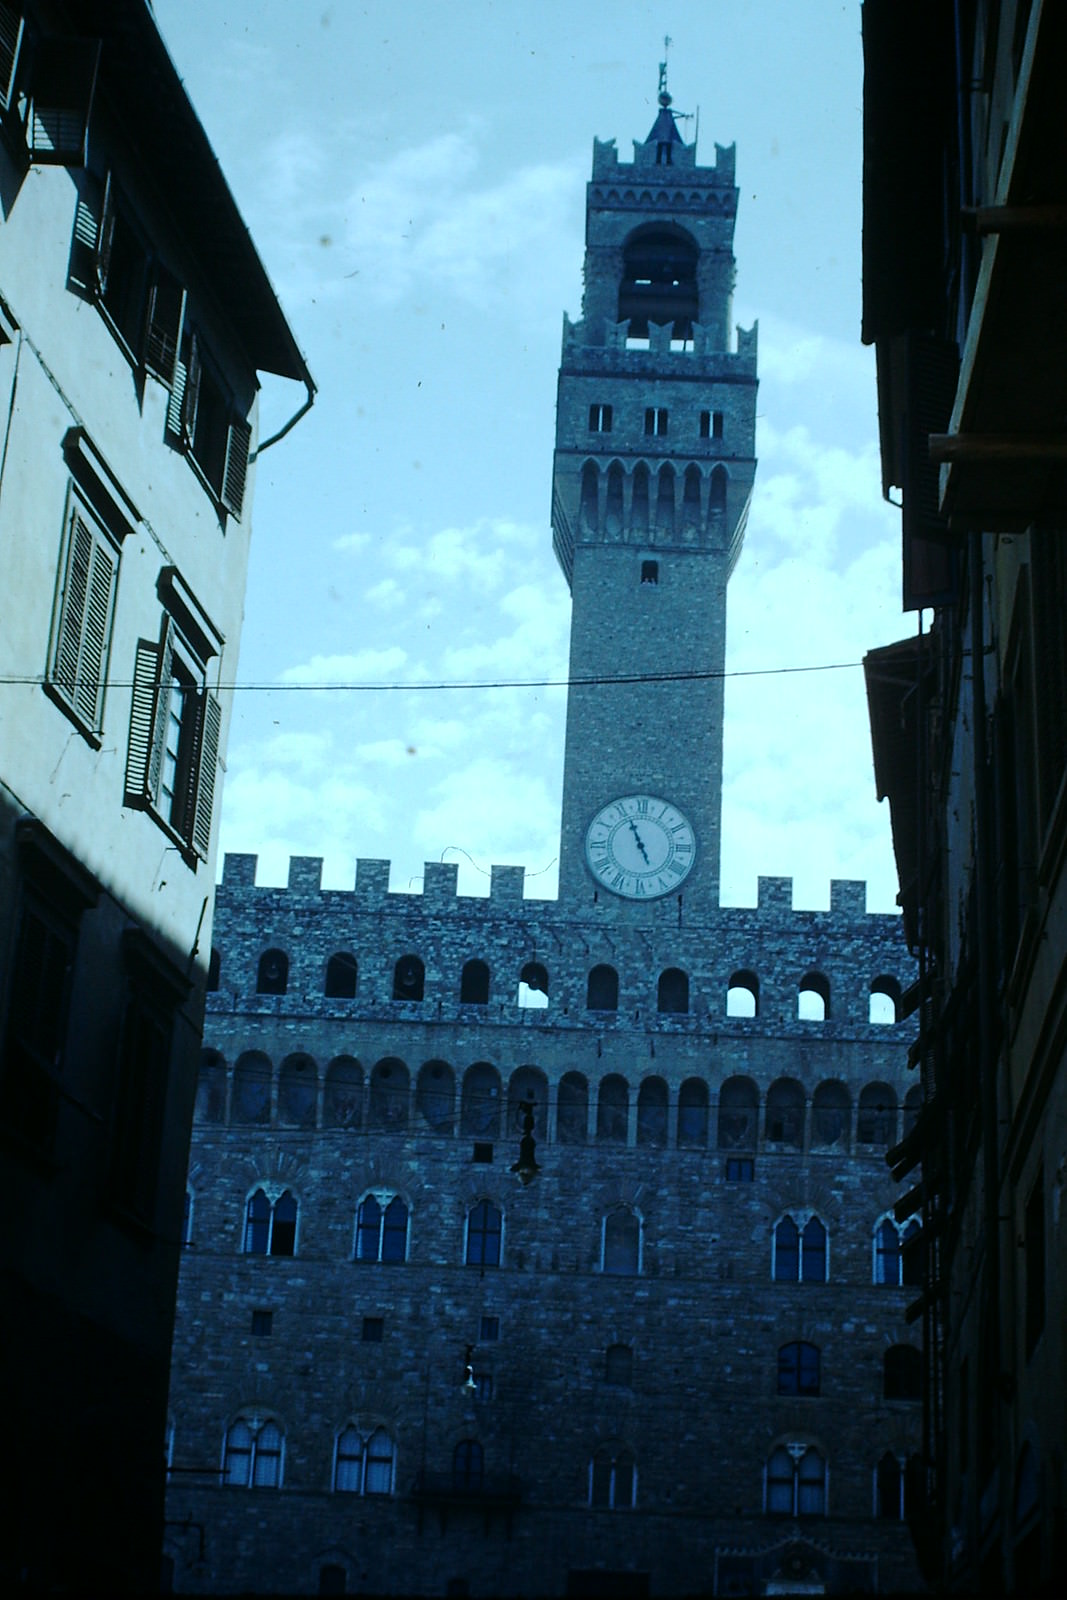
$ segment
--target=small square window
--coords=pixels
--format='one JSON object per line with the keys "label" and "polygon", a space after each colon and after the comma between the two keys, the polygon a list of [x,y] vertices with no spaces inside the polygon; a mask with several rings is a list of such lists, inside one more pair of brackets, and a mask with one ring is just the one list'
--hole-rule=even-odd
{"label": "small square window", "polygon": [[644,560],[641,564],[641,585],[658,586],[659,561],[652,560]]}
{"label": "small square window", "polygon": [[750,1157],[728,1157],[726,1163],[726,1182],[751,1182],[754,1178],[754,1159]]}
{"label": "small square window", "polygon": [[498,1316],[485,1315],[481,1317],[479,1337],[480,1342],[493,1342],[499,1340],[500,1332],[500,1320]]}
{"label": "small square window", "polygon": [[711,412],[703,411],[700,415],[700,437],[704,439],[713,438],[719,440],[723,439],[724,427],[724,414],[720,411]]}
{"label": "small square window", "polygon": [[273,1311],[266,1309],[254,1309],[252,1315],[252,1325],[251,1329],[253,1336],[262,1337],[270,1336],[272,1332]]}
{"label": "small square window", "polygon": [[645,412],[644,431],[645,435],[662,437],[667,435],[668,429],[668,411],[664,408],[648,408]]}
{"label": "small square window", "polygon": [[362,1342],[383,1342],[384,1319],[380,1317],[364,1317],[362,1324]]}
{"label": "small square window", "polygon": [[474,1142],[472,1159],[473,1163],[488,1164],[493,1163],[493,1145],[489,1142]]}
{"label": "small square window", "polygon": [[608,433],[612,431],[613,412],[611,405],[595,404],[590,406],[589,415],[589,432]]}

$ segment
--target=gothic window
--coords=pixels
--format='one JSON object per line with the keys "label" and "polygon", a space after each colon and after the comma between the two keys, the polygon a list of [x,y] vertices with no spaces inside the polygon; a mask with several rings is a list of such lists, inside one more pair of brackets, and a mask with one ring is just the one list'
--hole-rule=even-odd
{"label": "gothic window", "polygon": [[422,1001],[424,997],[424,966],[422,961],[417,955],[407,954],[399,959],[395,965],[392,997],[394,1001]]}
{"label": "gothic window", "polygon": [[766,1470],[765,1505],[768,1515],[820,1516],[826,1513],[826,1465],[818,1450],[799,1444],[777,1447],[768,1459]]}
{"label": "gothic window", "polygon": [[346,952],[340,952],[332,955],[327,964],[324,992],[327,998],[352,999],[356,997],[358,977],[358,965],[355,956]]}
{"label": "gothic window", "polygon": [[605,1275],[632,1275],[640,1272],[640,1219],[630,1208],[620,1207],[608,1213],[603,1222],[602,1251],[602,1270]]}
{"label": "gothic window", "polygon": [[242,1487],[281,1487],[285,1436],[273,1420],[258,1421],[253,1417],[237,1417],[227,1430],[224,1443],[223,1464],[223,1484]]}
{"label": "gothic window", "polygon": [[363,1441],[356,1428],[349,1426],[336,1436],[335,1445],[334,1476],[333,1489],[337,1492],[362,1493],[364,1456]]}
{"label": "gothic window", "polygon": [[876,1082],[865,1086],[860,1095],[857,1122],[857,1143],[885,1147],[893,1143],[895,1138],[897,1115],[897,1098],[895,1092],[889,1085]]}
{"label": "gothic window", "polygon": [[473,958],[464,965],[461,976],[460,995],[460,1003],[466,1005],[486,1005],[489,999],[490,979],[489,966],[483,961]]}
{"label": "gothic window", "polygon": [[499,1266],[501,1258],[502,1215],[499,1209],[488,1200],[483,1199],[476,1204],[467,1215],[466,1264],[484,1267],[489,1266]]}
{"label": "gothic window", "polygon": [[323,1110],[323,1123],[325,1128],[340,1128],[359,1129],[362,1123],[363,1075],[361,1064],[352,1057],[342,1055],[335,1058],[329,1065],[326,1075]]}
{"label": "gothic window", "polygon": [[818,1346],[802,1341],[793,1341],[780,1347],[778,1353],[777,1394],[810,1397],[817,1397],[820,1392],[820,1352]]}
{"label": "gothic window", "polygon": [[279,1124],[313,1129],[316,1120],[317,1074],[315,1063],[308,1055],[292,1055],[282,1062],[279,1075],[278,1114]]}
{"label": "gothic window", "polygon": [[589,1482],[589,1502],[591,1506],[609,1509],[630,1509],[636,1504],[636,1466],[634,1454],[628,1447],[616,1445],[603,1445],[595,1452],[590,1463]]}
{"label": "gothic window", "polygon": [[404,1201],[398,1196],[367,1194],[360,1203],[357,1214],[356,1243],[355,1259],[362,1261],[389,1263],[403,1262],[406,1258],[408,1230],[408,1210]]}
{"label": "gothic window", "polygon": [[870,987],[869,1010],[869,1020],[871,1024],[880,1025],[892,1024],[897,1022],[901,995],[899,983],[892,976],[880,976],[873,980]]}
{"label": "gothic window", "polygon": [[281,950],[271,949],[264,952],[258,960],[256,992],[260,994],[283,995],[287,990],[289,964],[287,956]]}
{"label": "gothic window", "polygon": [[524,1122],[524,1103],[532,1099],[534,1107],[534,1137],[542,1143],[547,1136],[547,1119],[548,1085],[544,1073],[531,1066],[522,1066],[510,1075],[508,1087],[508,1127],[511,1134],[521,1137],[525,1131]]}
{"label": "gothic window", "polygon": [[657,1075],[642,1081],[638,1095],[637,1118],[637,1145],[662,1147],[667,1143],[668,1109],[668,1092],[666,1082]]}
{"label": "gothic window", "polygon": [[812,1147],[846,1149],[848,1145],[851,1113],[851,1100],[846,1086],[838,1081],[826,1081],[817,1086],[813,1096],[812,1109]]}
{"label": "gothic window", "polygon": [[828,1275],[828,1237],[826,1229],[817,1216],[810,1216],[801,1227],[789,1214],[779,1220],[773,1232],[772,1277],[777,1282],[826,1282]]}
{"label": "gothic window", "polygon": [[462,1492],[478,1493],[482,1490],[484,1479],[484,1455],[482,1445],[475,1438],[458,1441],[453,1452],[452,1477],[453,1488]]}
{"label": "gothic window", "polygon": [[493,1066],[485,1062],[472,1065],[464,1075],[461,1102],[461,1133],[483,1139],[494,1139],[500,1135],[501,1084],[499,1074]]}
{"label": "gothic window", "polygon": [[921,1230],[918,1221],[913,1218],[903,1225],[897,1223],[893,1215],[886,1215],[877,1224],[874,1236],[874,1283],[893,1286],[918,1285],[921,1281]]}
{"label": "gothic window", "polygon": [[689,1011],[689,981],[687,973],[675,968],[668,968],[662,972],[658,980],[657,997],[657,1009],[662,1014],[683,1014]]}
{"label": "gothic window", "polygon": [[783,1077],[771,1085],[767,1096],[765,1118],[765,1134],[767,1141],[788,1148],[800,1150],[803,1146],[805,1103],[803,1087],[795,1080]]}
{"label": "gothic window", "polygon": [[416,1089],[416,1107],[424,1122],[437,1133],[450,1134],[454,1126],[455,1081],[451,1067],[443,1061],[433,1060],[425,1063],[419,1071]]}
{"label": "gothic window", "polygon": [[239,1056],[234,1069],[231,1120],[236,1124],[260,1125],[269,1123],[271,1112],[271,1064],[269,1058],[260,1051],[248,1051]]}
{"label": "gothic window", "polygon": [[593,967],[589,974],[587,988],[587,1009],[591,1010],[615,1012],[618,1006],[618,974],[612,966],[601,964]]}
{"label": "gothic window", "polygon": [[542,963],[532,962],[526,964],[521,971],[516,1004],[525,1008],[544,1008],[548,1005],[549,982],[547,971]]}
{"label": "gothic window", "polygon": [[596,1136],[598,1143],[626,1144],[628,1127],[628,1084],[619,1074],[609,1074],[600,1081],[598,1094]]}
{"label": "gothic window", "polygon": [[922,1365],[921,1351],[914,1345],[897,1344],[886,1349],[883,1358],[883,1392],[885,1400],[918,1401],[921,1397]]}
{"label": "gothic window", "polygon": [[876,1514],[879,1519],[894,1520],[903,1520],[905,1515],[905,1500],[906,1476],[904,1463],[893,1452],[886,1452],[879,1461],[876,1470]]}
{"label": "gothic window", "polygon": [[410,1081],[407,1066],[397,1058],[385,1058],[376,1064],[371,1073],[368,1127],[394,1131],[406,1130],[408,1119]]}
{"label": "gothic window", "polygon": [[628,1389],[632,1387],[633,1359],[633,1351],[629,1345],[618,1343],[607,1347],[605,1359],[605,1383],[610,1386]]}
{"label": "gothic window", "polygon": [[[205,1048],[201,1051],[195,1105],[195,1121],[199,1123],[219,1124],[225,1121],[226,1071],[224,1058],[217,1050]],[[269,1080],[268,1076],[268,1110],[269,1106]]]}
{"label": "gothic window", "polygon": [[759,1007],[759,981],[755,973],[747,970],[742,970],[734,973],[729,979],[726,998],[726,1014],[731,1017],[752,1018],[758,1015]]}
{"label": "gothic window", "polygon": [[289,1190],[284,1191],[272,1205],[263,1189],[259,1187],[247,1201],[243,1252],[258,1255],[291,1256],[295,1254],[298,1209],[296,1200]]}
{"label": "gothic window", "polygon": [[589,409],[589,431],[596,433],[610,433],[612,429],[613,411],[611,405],[603,404],[592,404]]}
{"label": "gothic window", "polygon": [[679,1146],[694,1148],[706,1148],[708,1135],[709,1098],[707,1085],[702,1079],[688,1078],[682,1084],[679,1092],[677,1137]]}
{"label": "gothic window", "polygon": [[824,1022],[830,1017],[830,994],[829,983],[823,974],[812,970],[802,978],[798,987],[798,1008],[798,1020]]}
{"label": "gothic window", "polygon": [[719,1100],[717,1144],[720,1150],[755,1151],[758,1121],[758,1091],[754,1082],[745,1076],[734,1076],[722,1083]]}
{"label": "gothic window", "polygon": [[395,1448],[392,1439],[383,1428],[376,1429],[366,1440],[354,1425],[350,1424],[338,1434],[335,1443],[334,1476],[333,1491],[367,1495],[387,1495],[392,1492],[394,1480]]}
{"label": "gothic window", "polygon": [[588,1083],[583,1075],[573,1071],[565,1074],[560,1081],[557,1094],[557,1140],[560,1144],[569,1145],[585,1144],[588,1131]]}

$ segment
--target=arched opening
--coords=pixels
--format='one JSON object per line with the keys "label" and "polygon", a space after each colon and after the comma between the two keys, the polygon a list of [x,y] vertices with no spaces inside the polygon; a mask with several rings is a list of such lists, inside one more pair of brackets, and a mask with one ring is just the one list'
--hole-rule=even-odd
{"label": "arched opening", "polygon": [[874,1025],[892,1025],[898,1020],[901,994],[899,983],[892,976],[881,976],[874,979],[871,984],[869,1002],[869,1022]]}
{"label": "arched opening", "polygon": [[734,1076],[724,1082],[720,1090],[718,1120],[718,1148],[730,1151],[752,1152],[756,1149],[759,1099],[756,1084],[747,1076]]}
{"label": "arched opening", "polygon": [[595,463],[588,461],[583,465],[581,481],[580,523],[585,531],[595,533],[599,530],[599,473]]}
{"label": "arched opening", "polygon": [[490,979],[490,971],[487,963],[478,959],[473,959],[466,962],[462,970],[460,990],[460,1003],[467,1005],[485,1005],[489,1002]]}
{"label": "arched opening", "polygon": [[269,949],[260,955],[257,970],[257,994],[282,995],[287,991],[289,964],[286,954],[276,949]]}
{"label": "arched opening", "polygon": [[572,1071],[565,1074],[560,1081],[557,1096],[557,1142],[566,1145],[579,1145],[587,1142],[588,1130],[588,1082],[582,1074]]}
{"label": "arched opening", "polygon": [[725,514],[727,502],[728,474],[724,466],[718,465],[712,471],[709,484],[708,511],[709,528],[716,528]]}
{"label": "arched opening", "polygon": [[798,1020],[822,1022],[830,1017],[830,984],[824,975],[816,971],[810,971],[802,978],[798,987]]}
{"label": "arched opening", "polygon": [[272,1071],[270,1059],[262,1052],[250,1051],[242,1054],[238,1059],[234,1069],[231,1121],[236,1124],[261,1125],[270,1123],[271,1107],[271,1079]]}
{"label": "arched opening", "polygon": [[499,1073],[491,1064],[482,1062],[472,1065],[464,1074],[461,1099],[461,1134],[482,1139],[496,1139],[500,1130],[501,1084]]}
{"label": "arched opening", "polygon": [[278,1114],[280,1123],[288,1126],[311,1128],[315,1127],[318,1079],[316,1066],[312,1057],[302,1054],[295,1054],[286,1058],[281,1065],[279,1076]]}
{"label": "arched opening", "polygon": [[770,1087],[767,1097],[765,1117],[765,1136],[768,1142],[787,1148],[800,1150],[803,1146],[805,1099],[803,1088],[797,1081],[789,1078],[781,1078]]}
{"label": "arched opening", "polygon": [[443,1061],[432,1060],[425,1063],[419,1071],[416,1088],[416,1107],[423,1120],[435,1133],[449,1134],[453,1131],[454,1121],[455,1081],[451,1067]]}
{"label": "arched opening", "polygon": [[692,238],[680,230],[652,226],[637,230],[625,244],[618,302],[618,322],[628,321],[630,337],[649,338],[649,324],[671,324],[673,339],[684,340],[692,337],[692,324],[700,319],[697,280],[698,248]]}
{"label": "arched opening", "polygon": [[618,1006],[618,975],[615,969],[609,965],[602,964],[594,967],[589,973],[587,989],[587,1009],[599,1011],[614,1012]]}
{"label": "arched opening", "polygon": [[638,1095],[636,1136],[638,1145],[662,1147],[667,1143],[668,1109],[668,1092],[666,1083],[661,1077],[652,1076],[642,1080]]}
{"label": "arched opening", "polygon": [[894,1089],[887,1084],[875,1082],[864,1087],[860,1094],[857,1123],[857,1141],[862,1144],[887,1147],[895,1141],[897,1113],[897,1098]]}
{"label": "arched opening", "polygon": [[847,1088],[840,1081],[826,1081],[817,1086],[813,1096],[812,1109],[812,1147],[845,1149],[848,1145],[851,1111],[851,1100]]}
{"label": "arched opening", "polygon": [[327,964],[325,982],[325,994],[327,998],[352,999],[356,997],[358,977],[358,966],[355,956],[347,952],[339,952],[332,955]]}
{"label": "arched opening", "polygon": [[596,1135],[598,1143],[623,1144],[627,1143],[628,1107],[628,1086],[625,1079],[617,1074],[609,1074],[601,1080],[598,1093]]}
{"label": "arched opening", "polygon": [[410,1083],[408,1070],[405,1064],[397,1058],[383,1058],[374,1066],[371,1077],[368,1126],[375,1129],[401,1131],[407,1128]]}
{"label": "arched opening", "polygon": [[545,1074],[535,1067],[526,1065],[518,1068],[510,1076],[508,1087],[508,1124],[511,1134],[518,1138],[524,1133],[524,1119],[523,1102],[532,1098],[534,1105],[534,1136],[541,1143],[547,1138],[547,1112],[548,1086]]}
{"label": "arched opening", "polygon": [[699,531],[701,523],[701,481],[699,469],[691,464],[686,470],[684,478],[682,522],[684,535],[692,537]]}
{"label": "arched opening", "polygon": [[607,487],[605,511],[605,533],[612,538],[617,538],[622,534],[624,516],[623,495],[623,473],[621,465],[617,461],[610,464],[607,475]]}
{"label": "arched opening", "polygon": [[753,971],[741,970],[731,976],[728,983],[726,999],[726,1014],[731,1017],[746,1018],[755,1018],[759,1012],[759,979]]}
{"label": "arched opening", "polygon": [[220,1124],[225,1120],[226,1074],[225,1062],[220,1052],[213,1049],[202,1049],[200,1058],[195,1106],[195,1121],[199,1123]]}
{"label": "arched opening", "polygon": [[903,1131],[905,1136],[913,1130],[917,1122],[922,1106],[922,1094],[921,1085],[916,1083],[909,1088],[905,1095],[903,1105]]}
{"label": "arched opening", "polygon": [[608,1213],[604,1220],[602,1269],[605,1275],[632,1275],[640,1272],[640,1221],[636,1214],[628,1208],[620,1207]]}
{"label": "arched opening", "polygon": [[333,1059],[327,1069],[324,1092],[323,1125],[327,1128],[359,1129],[362,1125],[363,1075],[361,1064],[351,1056],[342,1055]]}
{"label": "arched opening", "polygon": [[689,1078],[682,1083],[679,1093],[678,1112],[678,1145],[690,1148],[706,1148],[708,1135],[709,1097],[707,1084],[701,1079]]}
{"label": "arched opening", "polygon": [[516,1002],[519,1007],[524,1008],[542,1009],[548,1006],[549,979],[546,969],[542,963],[532,962],[526,964],[521,971]]}
{"label": "arched opening", "polygon": [[643,462],[639,462],[633,470],[630,524],[634,538],[639,541],[647,536],[649,524],[649,470]]}
{"label": "arched opening", "polygon": [[424,999],[424,965],[420,957],[413,954],[406,954],[397,961],[394,968],[393,1000],[419,1002]]}
{"label": "arched opening", "polygon": [[675,968],[667,968],[659,976],[657,991],[657,1008],[660,1014],[686,1014],[689,1008],[689,984],[688,975],[682,970]]}
{"label": "arched opening", "polygon": [[675,529],[675,476],[673,468],[667,463],[660,468],[658,475],[656,526],[657,537],[664,539],[672,539]]}

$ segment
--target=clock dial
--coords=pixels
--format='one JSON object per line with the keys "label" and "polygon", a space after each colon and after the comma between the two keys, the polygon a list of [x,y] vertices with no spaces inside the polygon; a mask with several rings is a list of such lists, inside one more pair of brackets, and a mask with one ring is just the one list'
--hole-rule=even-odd
{"label": "clock dial", "polygon": [[624,796],[599,809],[586,831],[585,849],[587,864],[597,882],[626,899],[649,899],[678,889],[692,869],[696,854],[695,835],[691,824],[675,805],[658,798],[641,794]]}

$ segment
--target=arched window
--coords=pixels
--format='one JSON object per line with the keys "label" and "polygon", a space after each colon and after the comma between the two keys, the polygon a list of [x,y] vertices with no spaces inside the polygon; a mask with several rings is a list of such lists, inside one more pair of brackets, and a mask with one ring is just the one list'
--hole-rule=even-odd
{"label": "arched window", "polygon": [[742,1018],[755,1018],[759,1013],[759,979],[753,971],[741,970],[734,973],[729,979],[726,998],[726,1016]]}
{"label": "arched window", "polygon": [[477,1493],[482,1490],[484,1482],[484,1455],[482,1445],[476,1439],[463,1439],[456,1444],[453,1454],[452,1477],[453,1489],[462,1492]]}
{"label": "arched window", "polygon": [[593,967],[589,973],[586,1005],[589,1010],[612,1012],[616,1011],[618,1006],[618,975],[615,969],[609,965],[602,964]]}
{"label": "arched window", "polygon": [[921,1399],[922,1385],[922,1357],[919,1348],[909,1344],[896,1344],[886,1349],[883,1358],[883,1392],[885,1400],[917,1401]]}
{"label": "arched window", "polygon": [[694,465],[690,465],[685,472],[683,483],[683,501],[682,514],[683,532],[690,535],[699,530],[701,519],[701,479],[699,469]]}
{"label": "arched window", "polygon": [[408,1122],[410,1082],[407,1066],[396,1058],[384,1058],[374,1066],[371,1077],[368,1127],[394,1131],[406,1130]]}
{"label": "arched window", "polygon": [[532,962],[526,964],[521,971],[516,1000],[517,1005],[522,1008],[542,1009],[548,1006],[549,980],[546,968],[540,963]]}
{"label": "arched window", "polygon": [[612,1509],[630,1509],[636,1504],[636,1464],[633,1452],[625,1446],[603,1445],[595,1453],[590,1464],[589,1485],[589,1502],[591,1506]]}
{"label": "arched window", "polygon": [[325,1128],[340,1128],[359,1129],[362,1125],[363,1073],[360,1063],[352,1057],[341,1055],[332,1060],[327,1070],[324,1093],[323,1122]]}
{"label": "arched window", "polygon": [[781,1078],[771,1085],[767,1097],[765,1119],[765,1136],[768,1142],[777,1144],[786,1148],[803,1149],[805,1101],[803,1088],[795,1079]]}
{"label": "arched window", "polygon": [[395,1447],[391,1438],[383,1428],[378,1428],[371,1435],[367,1443],[365,1455],[364,1493],[368,1495],[387,1495],[393,1492],[395,1477]]}
{"label": "arched window", "polygon": [[565,1074],[560,1081],[557,1094],[557,1142],[566,1145],[577,1145],[586,1143],[588,1132],[588,1083],[583,1075],[573,1071]]}
{"label": "arched window", "polygon": [[639,1088],[637,1114],[637,1145],[662,1147],[667,1143],[668,1109],[668,1092],[666,1082],[657,1075],[643,1080]]}
{"label": "arched window", "polygon": [[657,476],[658,488],[657,492],[656,523],[657,533],[665,539],[673,536],[675,524],[675,474],[670,464],[664,464],[660,469]]}
{"label": "arched window", "polygon": [[921,1244],[922,1246],[920,1222],[913,1218],[900,1225],[891,1214],[887,1214],[876,1225],[874,1237],[874,1283],[894,1286],[917,1286],[922,1280]]}
{"label": "arched window", "polygon": [[605,1359],[605,1383],[610,1386],[630,1389],[632,1387],[633,1351],[629,1345],[619,1343],[608,1346]]}
{"label": "arched window", "polygon": [[460,1003],[467,1005],[485,1005],[489,1002],[490,980],[490,971],[488,966],[483,960],[473,959],[466,962],[462,970],[460,990]]}
{"label": "arched window", "polygon": [[207,992],[217,992],[220,986],[221,964],[221,955],[217,949],[211,948],[206,985]]}
{"label": "arched window", "polygon": [[227,1430],[224,1442],[223,1463],[223,1482],[227,1485],[246,1487],[280,1487],[282,1482],[284,1439],[281,1429],[273,1420],[258,1421],[253,1416],[235,1418]]}
{"label": "arched window", "polygon": [[747,1077],[735,1076],[726,1080],[720,1089],[718,1120],[718,1148],[733,1151],[754,1151],[756,1147],[758,1108],[758,1093],[755,1083]]}
{"label": "arched window", "polygon": [[324,991],[327,998],[352,999],[356,997],[358,980],[358,965],[355,956],[347,952],[340,952],[332,955],[327,964]]}
{"label": "arched window", "polygon": [[488,1200],[482,1199],[470,1210],[467,1220],[466,1261],[468,1265],[499,1267],[501,1256],[502,1212]]}
{"label": "arched window", "polygon": [[628,1109],[628,1086],[625,1079],[617,1074],[609,1074],[600,1081],[598,1095],[596,1136],[599,1143],[623,1144],[627,1143]]}
{"label": "arched window", "polygon": [[[200,1058],[195,1106],[195,1121],[199,1123],[220,1124],[225,1120],[226,1071],[224,1057],[215,1049],[203,1049]],[[269,1117],[269,1067],[268,1063],[267,1098],[267,1108]]]}
{"label": "arched window", "polygon": [[238,1124],[255,1125],[270,1123],[271,1099],[271,1064],[269,1058],[261,1052],[251,1051],[242,1054],[237,1060],[234,1071],[231,1121]]}
{"label": "arched window", "polygon": [[472,1065],[464,1075],[461,1105],[461,1133],[481,1139],[496,1139],[500,1134],[501,1084],[499,1074],[491,1064],[482,1062]]}
{"label": "arched window", "polygon": [[369,1495],[392,1493],[394,1480],[395,1448],[389,1435],[381,1428],[375,1430],[366,1441],[356,1427],[350,1423],[336,1436],[335,1447],[333,1487],[335,1491]]}
{"label": "arched window", "polygon": [[437,1133],[449,1134],[453,1131],[455,1111],[455,1084],[453,1071],[447,1063],[437,1060],[425,1062],[419,1073],[416,1088],[416,1108],[426,1124]]}
{"label": "arched window", "polygon": [[290,1190],[285,1190],[272,1206],[263,1189],[259,1187],[247,1201],[244,1243],[244,1253],[279,1256],[294,1256],[298,1211],[297,1203]]}
{"label": "arched window", "polygon": [[810,971],[801,979],[798,989],[798,1018],[802,1020],[823,1022],[830,1017],[830,989],[828,980],[824,975],[816,971]]}
{"label": "arched window", "polygon": [[773,1232],[772,1269],[773,1280],[781,1282],[826,1282],[828,1275],[828,1237],[826,1229],[817,1216],[812,1215],[800,1227],[792,1216],[787,1215],[779,1220]]}
{"label": "arched window", "polygon": [[308,1055],[291,1055],[282,1063],[279,1075],[278,1115],[280,1124],[312,1129],[316,1123],[317,1073],[315,1062]]}
{"label": "arched window", "polygon": [[257,993],[271,995],[284,995],[287,991],[289,964],[287,956],[281,950],[269,949],[260,955],[257,971]]}
{"label": "arched window", "polygon": [[816,1449],[798,1444],[777,1447],[767,1459],[765,1501],[767,1513],[773,1515],[804,1516],[824,1516],[826,1509],[826,1469],[824,1460]]}
{"label": "arched window", "polygon": [[865,1085],[860,1095],[857,1122],[857,1143],[882,1147],[888,1146],[895,1141],[897,1114],[897,1098],[894,1089],[885,1083],[875,1083]]}
{"label": "arched window", "polygon": [[813,1095],[812,1110],[812,1146],[827,1149],[847,1149],[851,1116],[851,1100],[847,1089],[844,1084],[838,1081],[829,1080],[818,1085]]}
{"label": "arched window", "polygon": [[335,1492],[363,1493],[364,1450],[363,1441],[357,1429],[349,1425],[336,1436],[335,1445],[333,1488]]}
{"label": "arched window", "polygon": [[702,1079],[690,1078],[683,1081],[679,1092],[677,1137],[679,1146],[694,1148],[706,1148],[708,1135],[709,1098],[707,1085]]}
{"label": "arched window", "polygon": [[408,1229],[408,1208],[401,1197],[384,1194],[367,1194],[360,1203],[357,1214],[355,1258],[361,1261],[395,1263],[406,1261]]}
{"label": "arched window", "polygon": [[778,1354],[777,1392],[781,1395],[816,1397],[820,1394],[820,1350],[813,1344],[802,1341],[794,1341],[780,1346]]}
{"label": "arched window", "polygon": [[580,519],[584,529],[594,532],[599,530],[599,473],[595,463],[588,461],[583,465],[581,483]]}
{"label": "arched window", "polygon": [[900,986],[896,979],[890,976],[880,976],[873,980],[870,987],[869,1010],[869,1020],[871,1024],[886,1025],[895,1023],[898,1019],[901,994]]}
{"label": "arched window", "polygon": [[880,1460],[876,1469],[876,1514],[879,1519],[894,1520],[903,1520],[905,1516],[906,1475],[904,1462],[897,1455],[887,1451]]}
{"label": "arched window", "polygon": [[922,1108],[922,1092],[921,1085],[916,1083],[909,1088],[905,1095],[903,1105],[903,1131],[905,1136],[911,1132],[915,1126]]}
{"label": "arched window", "polygon": [[605,1275],[634,1275],[640,1272],[640,1222],[638,1217],[630,1208],[620,1207],[608,1213],[603,1222],[602,1255],[602,1270]]}
{"label": "arched window", "polygon": [[609,465],[607,476],[604,532],[611,538],[618,538],[622,531],[623,523],[623,473],[621,465],[618,461],[614,461]]}
{"label": "arched window", "polygon": [[629,337],[648,338],[650,324],[672,324],[672,339],[683,340],[692,337],[692,324],[700,320],[697,275],[698,249],[691,237],[680,229],[653,225],[636,230],[624,246],[617,321],[629,321]]}
{"label": "arched window", "polygon": [[397,961],[394,968],[393,993],[392,997],[394,1001],[404,1001],[419,1002],[424,999],[424,964],[418,956],[413,954],[406,954]]}
{"label": "arched window", "polygon": [[649,522],[649,471],[645,462],[638,462],[633,472],[631,503],[631,537],[640,540],[647,534]]}
{"label": "arched window", "polygon": [[712,471],[710,478],[709,495],[709,521],[712,525],[725,514],[727,502],[728,476],[725,466],[717,465]]}
{"label": "arched window", "polygon": [[662,972],[658,980],[657,997],[657,1008],[660,1014],[686,1014],[689,1008],[689,981],[686,973],[676,968],[669,968]]}
{"label": "arched window", "polygon": [[534,1106],[534,1136],[541,1143],[547,1138],[547,1118],[548,1084],[544,1073],[532,1066],[522,1066],[512,1073],[508,1085],[508,1127],[511,1134],[521,1137],[524,1132],[524,1103],[532,1098]]}

